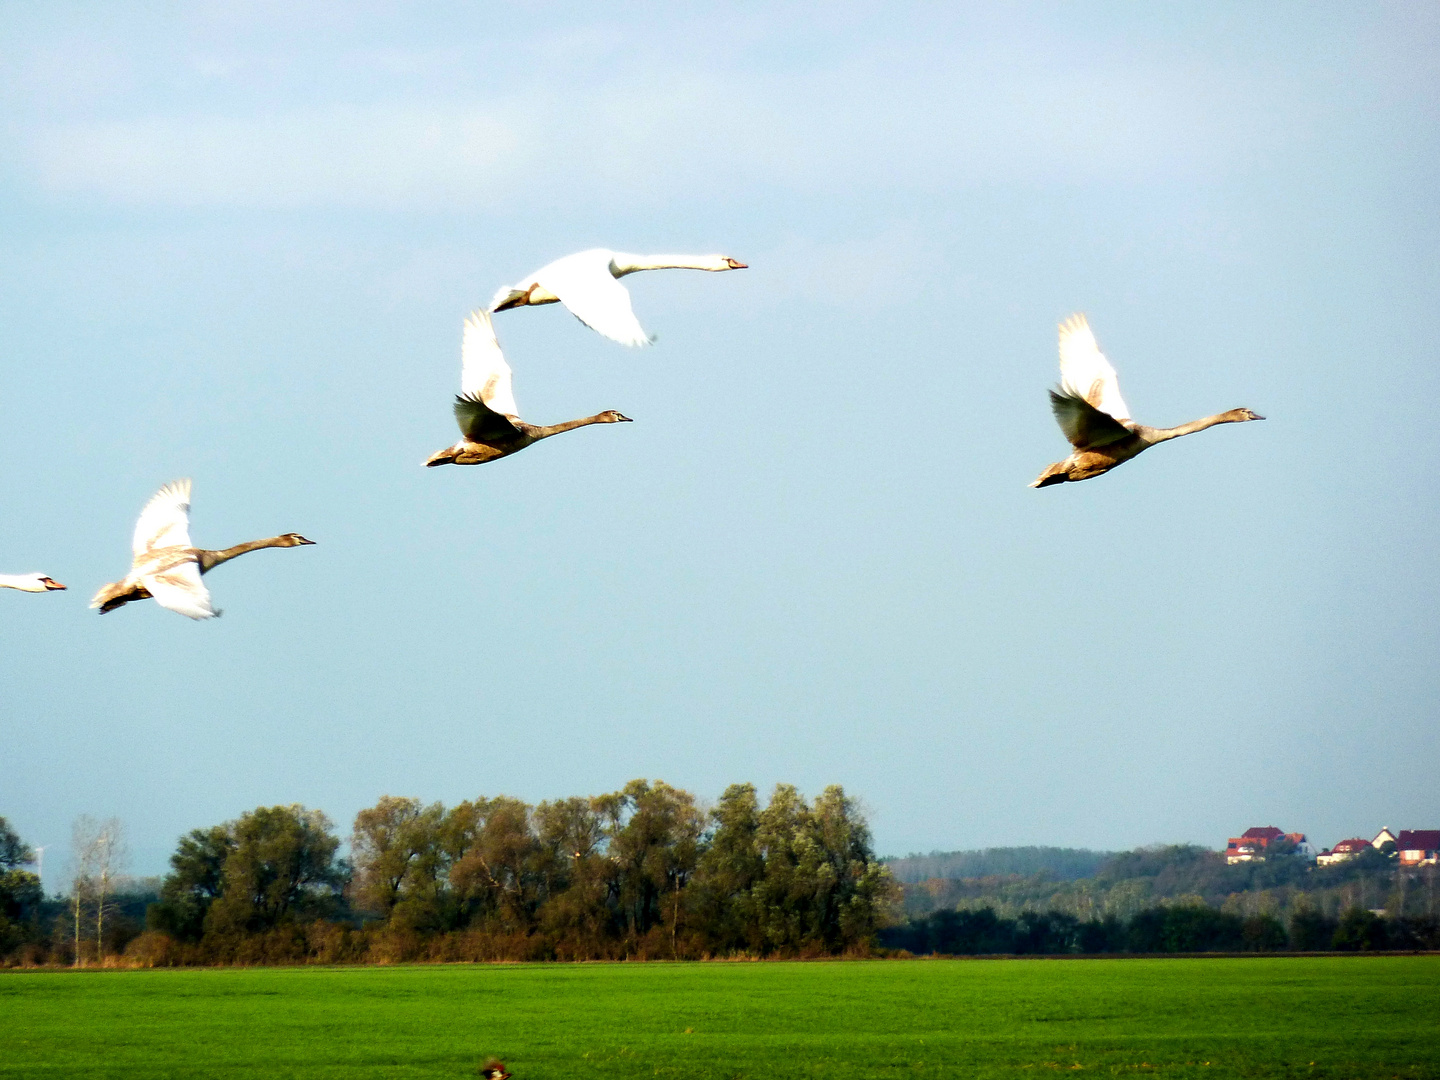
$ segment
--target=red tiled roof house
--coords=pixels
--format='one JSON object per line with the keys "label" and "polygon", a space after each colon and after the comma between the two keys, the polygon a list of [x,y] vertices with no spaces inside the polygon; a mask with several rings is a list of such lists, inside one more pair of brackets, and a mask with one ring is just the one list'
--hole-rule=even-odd
{"label": "red tiled roof house", "polygon": [[1320,854],[1317,858],[1318,865],[1332,865],[1356,857],[1365,851],[1374,849],[1372,841],[1362,838],[1350,838],[1336,843],[1333,848]]}
{"label": "red tiled roof house", "polygon": [[1256,827],[1246,830],[1241,837],[1232,837],[1228,841],[1225,853],[1227,863],[1232,865],[1243,862],[1264,860],[1264,853],[1269,846],[1279,840],[1290,840],[1298,846],[1307,843],[1304,833],[1285,833],[1277,827]]}
{"label": "red tiled roof house", "polygon": [[1396,841],[1400,864],[1406,866],[1436,865],[1440,860],[1440,830],[1406,830],[1402,829]]}

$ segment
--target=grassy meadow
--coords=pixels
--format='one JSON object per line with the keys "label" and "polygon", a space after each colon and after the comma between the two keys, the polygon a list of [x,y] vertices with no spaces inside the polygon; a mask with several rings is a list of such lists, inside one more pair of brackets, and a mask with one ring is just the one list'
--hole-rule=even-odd
{"label": "grassy meadow", "polygon": [[37,1077],[473,1077],[484,1055],[501,1055],[519,1080],[598,1077],[1000,1077],[1097,1070],[1107,1076],[1228,1077],[1440,1077],[1440,955],[1189,959],[872,961],[868,962],[517,965],[95,971],[16,971],[0,973],[0,1078]]}

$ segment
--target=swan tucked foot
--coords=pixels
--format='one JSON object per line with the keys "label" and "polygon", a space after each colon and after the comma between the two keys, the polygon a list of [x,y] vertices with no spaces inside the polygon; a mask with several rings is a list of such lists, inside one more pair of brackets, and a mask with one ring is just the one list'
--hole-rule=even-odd
{"label": "swan tucked foot", "polygon": [[503,449],[475,443],[460,443],[436,452],[425,461],[426,468],[448,464],[467,465],[482,464],[511,454],[529,443],[507,449]]}
{"label": "swan tucked foot", "polygon": [[1066,482],[1077,482],[1104,474],[1144,449],[1143,445],[1133,453],[1123,456],[1093,451],[1077,452],[1064,460],[1050,465],[1029,486],[1034,489]]}

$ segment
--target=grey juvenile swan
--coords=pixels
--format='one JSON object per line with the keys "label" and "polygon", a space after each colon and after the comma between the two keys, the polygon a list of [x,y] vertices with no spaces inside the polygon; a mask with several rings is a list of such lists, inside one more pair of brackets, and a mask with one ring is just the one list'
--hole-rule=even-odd
{"label": "grey juvenile swan", "polygon": [[197,549],[190,545],[188,514],[190,506],[191,480],[185,479],[164,486],[148,501],[137,521],[133,537],[133,565],[123,580],[103,586],[89,604],[103,614],[127,603],[152,597],[163,607],[197,620],[218,616],[200,576],[219,565],[248,552],[264,548],[287,548],[315,543],[294,532],[248,542],[221,550]]}
{"label": "grey juvenile swan", "polygon": [[1039,487],[1096,477],[1133,458],[1154,444],[1223,424],[1265,419],[1248,409],[1238,408],[1170,428],[1153,428],[1134,422],[1119,392],[1116,371],[1100,351],[1084,314],[1075,314],[1059,325],[1061,389],[1050,391],[1051,407],[1061,430],[1075,448],[1067,458],[1046,468],[1029,486]]}
{"label": "grey juvenile swan", "polygon": [[630,346],[643,346],[653,342],[633,313],[628,290],[617,279],[635,272],[662,269],[690,269],[717,272],[746,268],[747,264],[724,255],[636,255],[604,249],[591,249],[558,259],[511,286],[502,287],[493,297],[490,308],[493,313],[516,307],[560,302],[584,324],[611,340]]}
{"label": "grey juvenile swan", "polygon": [[462,393],[455,399],[454,412],[462,437],[457,443],[430,456],[425,463],[427,467],[449,464],[480,464],[513,454],[537,441],[559,433],[598,423],[630,422],[630,418],[611,410],[588,417],[548,426],[532,425],[520,420],[512,389],[512,372],[502,353],[488,312],[476,311],[465,321],[462,352]]}
{"label": "grey juvenile swan", "polygon": [[38,593],[50,591],[65,590],[66,586],[43,574],[37,573],[14,575],[0,575],[0,588],[9,588],[25,592]]}

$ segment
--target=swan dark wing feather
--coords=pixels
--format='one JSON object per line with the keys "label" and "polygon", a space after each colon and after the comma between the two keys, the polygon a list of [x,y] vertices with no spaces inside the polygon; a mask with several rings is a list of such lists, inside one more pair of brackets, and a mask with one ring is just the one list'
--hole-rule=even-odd
{"label": "swan dark wing feather", "polygon": [[1092,405],[1079,395],[1063,389],[1049,391],[1052,409],[1057,422],[1068,441],[1080,450],[1108,446],[1131,436],[1132,432],[1115,418]]}
{"label": "swan dark wing feather", "polygon": [[467,394],[455,397],[454,413],[462,435],[468,440],[487,445],[503,444],[519,438],[522,434],[509,416],[489,408],[477,395]]}

